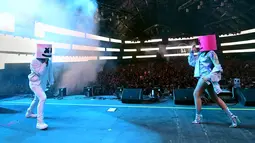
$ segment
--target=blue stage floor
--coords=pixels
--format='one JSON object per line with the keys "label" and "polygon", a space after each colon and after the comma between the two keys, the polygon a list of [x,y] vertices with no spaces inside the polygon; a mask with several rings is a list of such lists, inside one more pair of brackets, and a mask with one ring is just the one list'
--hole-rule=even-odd
{"label": "blue stage floor", "polygon": [[[28,119],[24,117],[25,112],[31,100],[27,98],[0,100],[0,143],[53,143],[255,143],[255,108],[244,108],[240,105],[230,106],[235,114],[237,114],[242,122],[239,128],[233,129],[228,127],[230,122],[225,113],[216,106],[205,106],[205,110],[203,110],[204,120],[204,124],[198,125],[190,124],[194,116],[194,106],[174,106],[171,100],[162,103],[146,104],[123,104],[117,100],[97,100],[83,99],[83,97],[72,96],[62,100],[48,99],[45,111],[45,120],[49,125],[49,129],[45,131],[35,129],[36,119]],[[115,112],[108,112],[108,108],[117,108]]]}

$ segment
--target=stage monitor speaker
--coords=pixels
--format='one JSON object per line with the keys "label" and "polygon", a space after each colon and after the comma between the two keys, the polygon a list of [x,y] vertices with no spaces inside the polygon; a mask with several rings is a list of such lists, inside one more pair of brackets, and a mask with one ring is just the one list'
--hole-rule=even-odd
{"label": "stage monitor speaker", "polygon": [[131,89],[125,88],[122,93],[122,99],[121,97],[122,103],[137,103],[142,102],[143,98],[142,91],[142,89]]}
{"label": "stage monitor speaker", "polygon": [[93,88],[91,87],[84,87],[83,94],[87,97],[92,97],[93,95]]}
{"label": "stage monitor speaker", "polygon": [[193,94],[194,90],[193,88],[189,88],[187,89],[177,89],[173,91],[173,94],[174,104],[189,105],[194,105],[194,101]]}
{"label": "stage monitor speaker", "polygon": [[229,103],[235,103],[238,101],[234,98],[233,97],[232,91],[231,91],[226,88],[222,88],[222,92],[219,94],[218,95],[224,102]]}
{"label": "stage monitor speaker", "polygon": [[234,94],[236,98],[237,98],[239,102],[245,106],[255,106],[255,88],[249,89],[234,88]]}

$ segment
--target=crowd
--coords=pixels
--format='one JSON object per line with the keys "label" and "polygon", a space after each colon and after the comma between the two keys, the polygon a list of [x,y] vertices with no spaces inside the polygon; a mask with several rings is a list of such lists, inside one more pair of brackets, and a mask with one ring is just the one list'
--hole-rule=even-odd
{"label": "crowd", "polygon": [[[197,80],[193,76],[194,68],[188,65],[187,57],[174,57],[176,58],[164,59],[150,59],[130,60],[118,61],[112,60],[110,64],[106,64],[103,70],[97,74],[97,78],[96,82],[92,82],[89,86],[98,87],[97,94],[106,95],[111,95],[116,92],[117,89],[124,88],[138,88],[149,89],[159,87],[163,90],[171,92],[173,89],[195,87]],[[233,81],[233,78],[241,78],[241,87],[246,88],[254,87],[255,83],[255,60],[250,58],[250,60],[230,57],[232,58],[225,58],[221,63],[223,67],[223,78],[221,82],[220,81],[221,86],[226,85],[231,88],[231,81]],[[10,66],[1,72],[0,77],[0,82],[6,84],[2,84],[2,89],[0,89],[0,95],[17,94],[26,94],[32,91],[28,88],[27,79],[27,74],[29,73],[29,69],[27,65],[22,65],[20,66]],[[25,71],[18,74],[13,73],[18,70]],[[62,76],[55,76],[56,80],[62,79]],[[82,88],[77,89],[77,95],[81,92]],[[56,89],[59,89],[58,83],[60,82],[56,82]],[[68,88],[70,92],[70,86],[62,86]],[[62,75],[62,73],[58,74]]]}
{"label": "crowd", "polygon": [[[188,65],[187,58],[181,57],[176,58],[172,58],[168,60],[159,60],[149,61],[145,60],[134,62],[128,62],[119,64],[112,67],[104,70],[99,73],[97,79],[97,84],[103,86],[108,92],[109,90],[111,95],[118,87],[141,88],[155,87],[159,87],[162,89],[166,89],[170,91],[174,89],[195,87],[197,80],[193,76],[194,68]],[[255,75],[255,61],[248,61],[238,60],[230,59],[232,60],[225,59],[222,64],[224,71],[223,76],[223,80],[222,84],[231,84],[232,78],[240,78],[241,80],[242,87],[248,87],[253,86],[254,79]]]}

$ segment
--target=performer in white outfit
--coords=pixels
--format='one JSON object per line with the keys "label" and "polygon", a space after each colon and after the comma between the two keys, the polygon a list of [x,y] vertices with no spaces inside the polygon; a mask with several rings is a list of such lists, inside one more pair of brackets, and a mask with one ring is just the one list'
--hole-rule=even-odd
{"label": "performer in white outfit", "polygon": [[[45,92],[47,89],[47,84],[51,86],[54,82],[53,72],[52,67],[52,62],[50,59],[52,56],[52,45],[48,44],[38,44],[37,47],[36,58],[32,60],[30,64],[30,68],[31,72],[28,76],[29,81],[29,85],[31,89],[34,93],[35,94],[34,99],[31,104],[29,108],[28,108],[25,116],[28,118],[33,117],[31,118],[36,118],[37,116],[37,121],[36,128],[41,129],[45,129],[49,126],[44,122],[44,105],[47,98]],[[32,113],[35,107],[37,103],[37,115]]]}
{"label": "performer in white outfit", "polygon": [[[201,36],[198,38],[200,43],[200,48],[197,49],[195,46],[193,46],[188,58],[189,65],[195,67],[194,75],[198,80],[198,82],[194,91],[194,98],[196,110],[196,115],[195,119],[192,123],[196,124],[201,122],[202,118],[201,111],[202,102],[201,101],[201,95],[205,91],[210,95],[211,99],[215,101],[225,112],[228,116],[231,119],[232,123],[230,127],[237,127],[238,122],[240,122],[237,116],[233,115],[233,114],[228,108],[224,101],[220,98],[217,95],[222,92],[222,91],[218,82],[221,80],[221,74],[223,70],[220,63],[219,62],[217,55],[213,50],[217,50],[216,36],[214,35],[208,35],[206,36]],[[194,55],[194,52],[198,52],[197,56]]]}

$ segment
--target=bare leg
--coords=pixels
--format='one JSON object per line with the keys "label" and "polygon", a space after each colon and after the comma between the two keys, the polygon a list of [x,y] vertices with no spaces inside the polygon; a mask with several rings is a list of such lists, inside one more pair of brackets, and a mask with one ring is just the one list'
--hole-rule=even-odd
{"label": "bare leg", "polygon": [[237,116],[236,116],[230,111],[225,103],[222,99],[218,97],[214,90],[212,85],[209,85],[207,89],[208,92],[212,100],[216,102],[225,112],[231,120],[232,121],[232,125],[229,127],[237,127],[238,122],[240,122]]}
{"label": "bare leg", "polygon": [[217,103],[222,109],[222,110],[226,110],[228,108],[224,101],[222,99],[218,97],[214,90],[212,85],[210,84],[207,88],[208,93],[213,101]]}
{"label": "bare leg", "polygon": [[194,98],[195,105],[196,111],[196,117],[194,121],[192,122],[195,123],[199,123],[201,119],[202,115],[201,116],[201,111],[202,105],[201,96],[205,90],[206,87],[208,86],[206,82],[201,78],[198,81],[198,82],[193,94]]}

